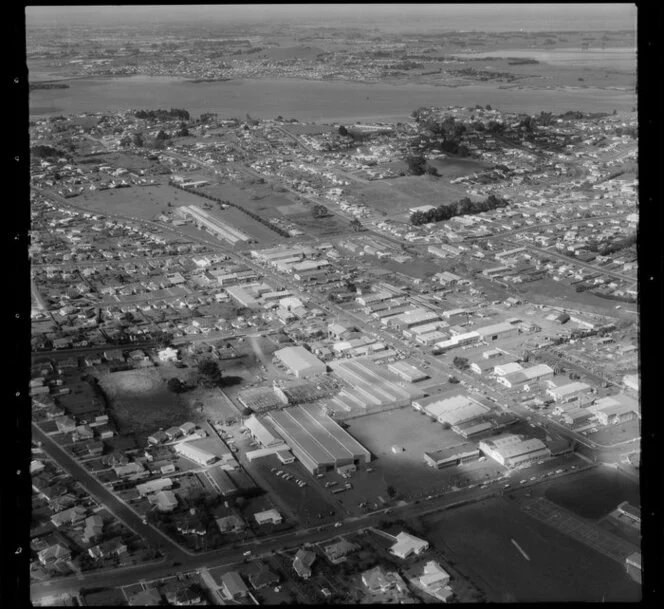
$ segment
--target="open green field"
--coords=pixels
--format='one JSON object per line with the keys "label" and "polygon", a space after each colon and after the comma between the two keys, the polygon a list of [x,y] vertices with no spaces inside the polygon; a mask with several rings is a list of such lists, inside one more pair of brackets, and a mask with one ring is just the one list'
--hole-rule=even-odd
{"label": "open green field", "polygon": [[181,398],[167,389],[166,379],[177,376],[183,379],[182,370],[167,368],[153,368],[109,373],[100,377],[100,384],[109,399],[113,416],[117,422],[120,432],[133,432],[143,436],[156,431],[160,428],[167,428],[174,425],[180,425],[191,418],[193,414],[187,408]]}
{"label": "open green field", "polygon": [[[638,601],[641,596],[641,588],[630,579],[621,565],[563,534],[539,522],[522,512],[506,498],[496,498],[422,519],[427,530],[425,537],[479,587],[485,591],[489,602],[553,602],[576,601],[595,602]],[[512,543],[513,538],[527,555],[527,560]]]}
{"label": "open green field", "polygon": [[76,204],[96,212],[122,215],[144,219],[155,219],[159,214],[168,211],[168,203],[178,206],[193,203],[191,196],[164,183],[152,186],[134,186],[127,188],[90,191],[85,191],[76,198]]}
{"label": "open green field", "polygon": [[429,176],[405,176],[386,180],[377,180],[363,183],[357,182],[354,186],[354,191],[359,197],[360,201],[369,207],[386,215],[391,218],[405,220],[410,216],[410,208],[426,205],[432,205],[451,204],[468,195],[462,186],[452,185],[444,178],[433,178]]}

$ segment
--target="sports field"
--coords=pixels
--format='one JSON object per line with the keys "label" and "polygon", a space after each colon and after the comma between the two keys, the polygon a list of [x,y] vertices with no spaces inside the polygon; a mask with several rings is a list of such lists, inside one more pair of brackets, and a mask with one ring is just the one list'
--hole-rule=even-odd
{"label": "sports field", "polygon": [[[584,545],[534,519],[522,512],[506,498],[496,498],[422,519],[427,529],[425,537],[479,587],[485,591],[489,602],[556,602],[575,601],[592,602],[639,601],[641,588],[630,579],[621,565]],[[512,540],[526,553],[528,559],[517,549]]]}
{"label": "sports field", "polygon": [[156,178],[161,183],[151,186],[134,186],[126,188],[89,191],[85,191],[76,198],[76,204],[94,211],[144,219],[154,219],[160,214],[168,211],[168,202],[176,206],[195,202],[192,198],[199,199],[168,185],[163,178]]}

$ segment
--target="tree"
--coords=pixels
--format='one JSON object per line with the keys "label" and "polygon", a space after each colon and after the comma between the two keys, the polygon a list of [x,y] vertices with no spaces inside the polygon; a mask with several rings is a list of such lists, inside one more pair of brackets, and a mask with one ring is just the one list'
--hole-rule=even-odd
{"label": "tree", "polygon": [[468,359],[463,357],[457,356],[453,358],[453,364],[457,369],[464,370],[468,369],[470,366]]}
{"label": "tree", "polygon": [[142,132],[138,132],[133,135],[133,142],[135,146],[139,147],[143,147],[144,145],[143,135]]}
{"label": "tree", "polygon": [[158,141],[163,141],[168,140],[170,136],[162,129],[158,133],[156,137],[157,142]]}
{"label": "tree", "polygon": [[460,383],[459,379],[457,377],[451,376],[450,376],[448,380],[448,382],[452,384],[456,384]]}
{"label": "tree", "polygon": [[189,135],[189,131],[187,125],[183,121],[180,125],[179,131],[177,133],[178,136],[184,137]]}
{"label": "tree", "polygon": [[426,174],[437,177],[440,175],[438,169],[434,166],[428,163],[427,163],[425,167]]}
{"label": "tree", "polygon": [[180,379],[174,377],[167,381],[167,386],[170,391],[177,394],[185,392],[185,386]]}
{"label": "tree", "polygon": [[325,217],[330,214],[329,213],[328,209],[324,206],[319,204],[317,204],[313,206],[312,210],[312,214],[314,218],[320,218]]}
{"label": "tree", "polygon": [[364,228],[360,221],[356,218],[353,218],[350,223],[350,227],[353,231],[358,232],[363,230]]}
{"label": "tree", "polygon": [[425,173],[425,169],[426,161],[423,155],[410,155],[405,159],[408,166],[411,175],[421,175]]}
{"label": "tree", "polygon": [[341,124],[338,130],[339,135],[344,136],[350,135],[346,127],[342,125]]}
{"label": "tree", "polygon": [[388,485],[386,489],[386,490],[388,497],[393,498],[394,498],[396,494],[396,490],[393,486],[389,485]]}
{"label": "tree", "polygon": [[222,375],[216,362],[209,359],[201,361],[198,365],[198,369],[199,373],[205,377],[211,382],[215,384],[220,384],[222,381]]}

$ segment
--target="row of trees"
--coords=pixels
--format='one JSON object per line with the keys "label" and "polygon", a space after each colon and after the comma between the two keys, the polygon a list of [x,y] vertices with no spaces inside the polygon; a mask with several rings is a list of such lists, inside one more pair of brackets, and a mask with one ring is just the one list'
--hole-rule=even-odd
{"label": "row of trees", "polygon": [[491,194],[485,200],[473,202],[470,198],[466,197],[452,205],[441,205],[426,212],[418,211],[411,214],[410,219],[411,224],[418,226],[425,224],[447,220],[456,216],[466,215],[479,213],[508,206],[508,202],[504,199],[495,195]]}
{"label": "row of trees", "polygon": [[[258,222],[269,228],[281,236],[286,238],[290,237],[289,233],[285,230],[273,224],[263,217],[238,205],[227,200],[223,200],[219,197],[215,197],[203,191],[198,190],[196,194],[207,199],[215,202],[219,204],[223,204],[235,207]],[[190,192],[187,189],[171,181],[170,185],[186,192]]]}
{"label": "row of trees", "polygon": [[138,110],[134,112],[134,116],[139,119],[156,120],[167,120],[177,118],[187,121],[191,120],[189,112],[183,109],[176,109],[172,108],[169,110],[162,109],[152,110]]}

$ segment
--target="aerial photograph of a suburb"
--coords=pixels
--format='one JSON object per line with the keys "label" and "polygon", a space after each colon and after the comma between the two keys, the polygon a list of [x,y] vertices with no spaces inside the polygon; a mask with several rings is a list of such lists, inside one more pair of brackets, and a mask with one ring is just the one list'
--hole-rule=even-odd
{"label": "aerial photograph of a suburb", "polygon": [[29,6],[24,9],[29,125],[29,366],[29,535],[24,551],[31,606],[286,605],[642,602],[640,339],[637,247],[638,205],[637,8],[635,4],[350,4]]}

